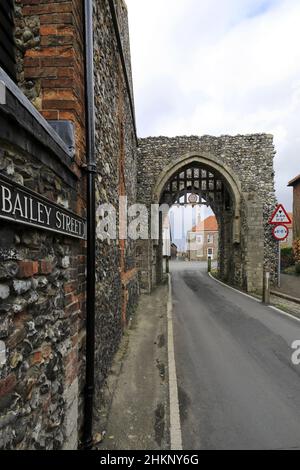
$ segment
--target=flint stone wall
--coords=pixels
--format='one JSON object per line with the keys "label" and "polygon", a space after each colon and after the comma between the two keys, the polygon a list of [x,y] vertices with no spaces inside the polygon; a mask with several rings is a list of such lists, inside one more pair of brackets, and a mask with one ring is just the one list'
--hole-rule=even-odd
{"label": "flint stone wall", "polygon": [[[94,3],[94,58],[95,80],[96,120],[97,196],[97,208],[104,204],[110,204],[119,212],[119,196],[127,196],[129,205],[136,203],[137,142],[135,132],[135,124],[130,106],[130,97],[133,101],[132,90],[126,86],[125,74],[121,61],[122,53],[126,62],[129,85],[131,81],[130,54],[127,9],[123,1],[115,1],[120,36],[122,44],[122,51],[118,47],[108,0],[100,0]],[[97,279],[96,288],[96,409],[101,410],[100,390],[103,386],[125,327],[134,313],[139,294],[138,275],[135,263],[135,241],[110,239],[103,241],[98,237],[96,252]],[[101,223],[101,209],[97,211],[97,224]]]}
{"label": "flint stone wall", "polygon": [[[85,380],[85,308],[86,270],[85,243],[62,236],[0,221],[0,341],[4,342],[6,350],[6,362],[0,369],[0,449],[76,449],[80,440],[83,415],[83,392]],[[85,154],[82,3],[78,0],[54,2],[23,0],[16,3],[16,35],[18,51],[18,98],[9,90],[7,106],[0,106],[0,172],[12,180],[85,217]],[[126,81],[108,0],[94,1],[94,35],[97,183],[97,205],[108,202],[118,209],[119,195],[127,195],[129,204],[136,203],[136,185],[137,145],[132,108],[129,37],[126,6],[120,1],[115,2],[128,77]],[[96,418],[100,416],[102,389],[125,327],[134,313],[139,293],[138,276],[135,264],[135,242],[98,241],[95,254],[97,263],[96,293]],[[76,148],[74,156],[42,117],[51,120],[68,120],[74,123]],[[101,421],[95,420],[97,431],[101,430]],[[20,89],[24,92],[35,108],[25,98]]]}
{"label": "flint stone wall", "polygon": [[[0,230],[0,338],[6,346],[6,362],[0,369],[0,449],[44,449],[77,448],[78,434],[78,413],[80,394],[78,375],[82,359],[80,353],[84,322],[85,300],[85,245],[81,241],[20,225],[1,221]],[[52,160],[52,169],[30,154],[26,153],[16,145],[1,138],[0,143],[0,173],[28,188],[39,192],[54,202],[78,212],[77,179],[65,164],[64,171],[70,176],[71,185],[63,178],[61,165],[49,151],[48,158]],[[32,145],[36,139],[32,136]]]}

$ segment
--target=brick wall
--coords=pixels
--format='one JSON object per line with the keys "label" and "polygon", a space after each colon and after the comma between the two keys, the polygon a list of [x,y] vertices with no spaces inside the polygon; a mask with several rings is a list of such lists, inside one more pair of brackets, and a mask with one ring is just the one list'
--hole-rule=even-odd
{"label": "brick wall", "polygon": [[[83,414],[83,390],[85,377],[85,312],[86,266],[85,243],[59,235],[1,222],[0,231],[0,340],[4,341],[7,351],[6,364],[0,369],[0,449],[45,449],[76,448],[80,437]],[[32,109],[23,123],[11,120],[9,132],[5,128],[5,111],[0,105],[0,173],[85,217],[85,178],[82,166],[85,162],[84,67],[82,1],[16,0],[16,28],[18,85],[43,118],[38,117]],[[135,133],[127,10],[123,2],[115,2],[118,20],[118,30],[113,23],[109,0],[99,0],[94,4],[96,133],[97,174],[96,183],[97,205],[108,202],[118,208],[120,195],[127,195],[129,205],[136,202],[137,141]],[[101,410],[101,392],[122,334],[134,312],[139,292],[138,275],[135,263],[135,242],[112,240],[105,242],[98,240],[95,254],[97,263],[96,306],[96,409]],[[52,129],[45,127],[45,120],[70,120],[75,126],[76,154],[73,160]],[[21,109],[14,111],[25,115],[30,106],[22,102]],[[118,46],[117,33],[121,36],[122,48]],[[122,61],[122,52],[125,58],[126,70]],[[12,107],[16,104],[12,96]]]}
{"label": "brick wall", "polygon": [[18,48],[18,80],[23,91],[47,120],[68,120],[74,122],[76,133],[76,162],[80,165],[84,160],[84,61],[83,28],[82,20],[83,16],[83,2],[79,0],[63,0],[52,2],[45,0],[16,0],[17,9],[16,28],[16,36]]}
{"label": "brick wall", "polygon": [[[0,370],[0,448],[33,449],[77,448],[80,427],[82,422],[82,394],[84,379],[86,259],[84,242],[12,224],[4,224],[2,220],[0,228],[0,339],[5,342],[7,353],[6,365]],[[49,146],[52,136],[43,136],[39,126],[29,114],[27,120],[28,127],[32,123],[32,131],[25,133],[21,127],[9,134],[2,126],[0,134],[0,173],[85,217],[85,180],[82,168],[85,158],[84,67],[82,1],[16,0],[16,20],[17,70],[19,87],[46,120],[67,120],[74,123],[76,152],[74,160],[60,151],[60,158]],[[10,139],[13,134],[19,138]]]}
{"label": "brick wall", "polygon": [[[118,14],[119,32],[124,50],[119,49],[108,0],[100,0],[95,3],[94,18],[94,43],[96,119],[97,193],[97,205],[111,203],[118,211],[119,203],[119,196],[128,196],[128,204],[136,203],[136,185],[137,145],[133,118],[130,105],[131,91],[127,87],[124,70],[122,66],[121,57],[123,51],[128,65],[130,57],[128,46],[128,30],[127,11],[122,2],[115,2]],[[135,243],[127,240],[110,240],[102,241],[98,238],[96,251],[97,273],[96,296],[96,329],[97,333],[96,354],[96,398],[97,408],[101,409],[101,397],[100,393],[125,327],[133,314],[139,293],[138,276],[135,264]],[[131,83],[130,69],[128,66],[129,79]],[[98,212],[97,223],[101,220]]]}
{"label": "brick wall", "polygon": [[[85,179],[81,168],[85,163],[85,127],[84,50],[83,2],[79,0],[62,0],[51,2],[44,0],[16,0],[17,11],[16,28],[16,37],[18,48],[18,78],[20,87],[46,120],[65,120],[70,121],[74,124],[76,145],[75,150],[75,158],[70,168],[79,176],[76,206],[76,213],[85,214]],[[84,367],[83,360],[85,334],[81,332],[84,326],[85,297],[84,293],[85,281],[84,252],[82,252],[81,259],[82,268],[79,277],[83,289],[79,300],[81,316],[79,328],[80,333],[78,337],[80,354],[80,368]],[[80,376],[80,390],[84,388],[84,372]],[[80,406],[80,423],[82,420],[82,406]],[[83,398],[80,394],[80,403]]]}
{"label": "brick wall", "polygon": [[294,210],[294,224],[293,228],[294,232],[294,239],[300,239],[300,181],[299,181],[295,184],[294,189],[294,207],[293,212]]}

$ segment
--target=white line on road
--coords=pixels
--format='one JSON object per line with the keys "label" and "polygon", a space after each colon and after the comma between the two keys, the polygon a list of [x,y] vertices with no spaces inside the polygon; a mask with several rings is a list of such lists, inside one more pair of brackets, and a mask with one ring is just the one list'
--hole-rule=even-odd
{"label": "white line on road", "polygon": [[290,318],[299,322],[300,322],[300,318],[297,317],[282,310],[277,307],[273,306],[270,305],[269,308],[270,308],[281,314]]}
{"label": "white line on road", "polygon": [[[257,301],[255,302],[261,303],[261,300],[258,299],[235,288],[232,287],[221,281],[217,279],[210,273],[209,272],[209,277],[215,281],[216,282],[234,291],[251,299]],[[300,318],[297,317],[282,310],[277,307],[270,305],[265,305],[280,314],[294,320],[298,322],[300,322]]]}
{"label": "white line on road", "polygon": [[239,293],[251,299],[256,301],[256,302],[260,303],[261,301],[255,297],[254,297],[239,290],[230,286],[223,282],[217,279],[210,273],[209,272],[209,277],[215,281],[216,282],[228,288],[229,289]]}
{"label": "white line on road", "polygon": [[169,291],[167,311],[168,317],[168,353],[169,385],[170,414],[170,428],[171,450],[175,450],[179,451],[182,450],[182,436],[180,418],[177,377],[175,357],[173,323],[172,289],[171,276],[169,273]]}

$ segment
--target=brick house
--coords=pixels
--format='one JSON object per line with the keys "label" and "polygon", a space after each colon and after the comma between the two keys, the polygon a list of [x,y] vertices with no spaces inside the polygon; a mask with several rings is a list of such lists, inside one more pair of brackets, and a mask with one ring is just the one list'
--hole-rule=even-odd
{"label": "brick house", "polygon": [[289,230],[289,234],[287,239],[283,242],[281,242],[281,247],[284,248],[291,248],[293,245],[294,236],[293,231],[293,213],[288,213],[289,216],[291,220],[291,223],[285,225],[287,226]]}
{"label": "brick house", "polygon": [[289,182],[288,186],[293,188],[293,208],[294,228],[294,240],[296,240],[300,239],[300,175]]}
{"label": "brick house", "polygon": [[215,216],[211,216],[201,221],[188,232],[187,239],[187,243],[188,259],[191,261],[206,261],[209,257],[213,260],[217,260],[218,258],[219,230],[217,220]]}
{"label": "brick house", "polygon": [[293,235],[294,243],[293,243],[295,259],[297,264],[300,264],[300,175],[289,182],[288,186],[293,188]]}

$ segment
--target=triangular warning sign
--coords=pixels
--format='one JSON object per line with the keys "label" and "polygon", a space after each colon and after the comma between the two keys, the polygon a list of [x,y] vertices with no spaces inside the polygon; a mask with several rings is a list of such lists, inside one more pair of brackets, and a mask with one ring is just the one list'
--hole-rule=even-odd
{"label": "triangular warning sign", "polygon": [[276,209],[273,214],[269,222],[269,223],[274,225],[279,224],[291,224],[292,222],[287,212],[282,204],[280,204]]}

